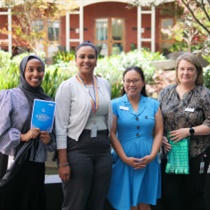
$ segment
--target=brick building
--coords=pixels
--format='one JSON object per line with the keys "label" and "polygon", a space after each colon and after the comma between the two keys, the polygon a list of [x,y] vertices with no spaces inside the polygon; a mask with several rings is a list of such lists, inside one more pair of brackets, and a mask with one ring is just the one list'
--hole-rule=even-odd
{"label": "brick building", "polygon": [[[127,52],[135,48],[140,49],[143,47],[149,48],[152,52],[159,51],[164,51],[171,45],[172,41],[165,38],[161,33],[161,28],[175,25],[175,17],[172,11],[174,11],[174,1],[169,0],[163,5],[149,7],[141,6],[129,8],[128,0],[74,0],[78,6],[78,9],[72,12],[68,12],[58,20],[52,22],[51,20],[36,20],[35,24],[48,24],[48,33],[47,40],[50,44],[47,46],[40,44],[40,49],[46,52],[46,57],[51,57],[55,51],[62,50],[68,50],[73,49],[79,43],[85,40],[89,40],[98,46],[100,55],[108,55],[123,51]],[[10,31],[12,31],[11,24],[15,17],[11,15],[11,11],[0,6],[0,29],[6,27]],[[17,45],[14,39],[12,39],[11,34],[7,35],[0,34],[0,49],[1,49],[11,52],[13,47],[24,47],[23,43]],[[168,13],[164,13],[162,8],[169,11]]]}

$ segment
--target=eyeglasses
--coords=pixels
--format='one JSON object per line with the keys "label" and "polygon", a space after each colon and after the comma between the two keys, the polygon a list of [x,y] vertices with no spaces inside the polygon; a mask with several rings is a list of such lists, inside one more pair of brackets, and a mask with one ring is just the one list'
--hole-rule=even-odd
{"label": "eyeglasses", "polygon": [[132,84],[131,83],[131,82],[135,85],[139,83],[141,80],[142,79],[137,79],[129,80],[131,79],[129,79],[123,80],[124,83],[128,85]]}

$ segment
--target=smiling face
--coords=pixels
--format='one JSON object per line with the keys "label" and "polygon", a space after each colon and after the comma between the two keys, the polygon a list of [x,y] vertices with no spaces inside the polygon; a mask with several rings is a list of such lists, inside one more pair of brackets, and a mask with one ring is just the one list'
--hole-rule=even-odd
{"label": "smiling face", "polygon": [[76,54],[76,65],[78,68],[79,72],[81,75],[90,74],[92,75],[95,67],[96,67],[97,61],[96,53],[94,49],[90,46],[83,46],[79,48]]}
{"label": "smiling face", "polygon": [[142,89],[144,87],[145,83],[142,79],[139,73],[133,69],[129,71],[124,75],[123,82],[124,89],[127,94],[128,98],[139,97]]}
{"label": "smiling face", "polygon": [[40,61],[39,60],[34,58],[34,59],[29,60],[26,65],[25,69],[24,74],[25,79],[29,85],[33,87],[37,87],[40,86],[43,80],[44,74],[44,70]]}
{"label": "smiling face", "polygon": [[197,73],[197,69],[196,69],[195,65],[194,65],[190,62],[185,60],[181,60],[179,63],[177,70],[177,78],[180,84],[185,84],[194,86],[196,82],[197,77],[198,77]]}

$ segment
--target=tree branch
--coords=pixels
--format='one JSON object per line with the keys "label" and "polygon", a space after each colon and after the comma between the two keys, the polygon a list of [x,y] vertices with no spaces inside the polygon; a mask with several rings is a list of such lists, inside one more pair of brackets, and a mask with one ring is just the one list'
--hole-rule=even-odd
{"label": "tree branch", "polygon": [[[205,8],[205,5],[203,0],[201,0],[201,5],[203,6],[201,6],[208,20],[210,21],[210,17],[208,13]],[[210,3],[209,2],[209,4],[210,4]]]}
{"label": "tree branch", "polygon": [[210,30],[201,23],[197,18],[191,8],[187,2],[184,1],[186,0],[181,0],[181,1],[185,6],[188,10],[196,22],[210,35]]}

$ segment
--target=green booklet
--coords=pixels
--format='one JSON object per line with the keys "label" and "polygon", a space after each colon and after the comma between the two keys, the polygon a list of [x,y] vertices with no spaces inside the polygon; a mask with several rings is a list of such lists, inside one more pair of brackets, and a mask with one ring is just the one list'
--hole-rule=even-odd
{"label": "green booklet", "polygon": [[189,174],[189,148],[188,150],[189,144],[189,139],[187,138],[181,140],[177,142],[172,141],[168,136],[169,143],[171,144],[171,149],[168,154],[167,158],[167,162],[165,171],[166,173],[175,174]]}

